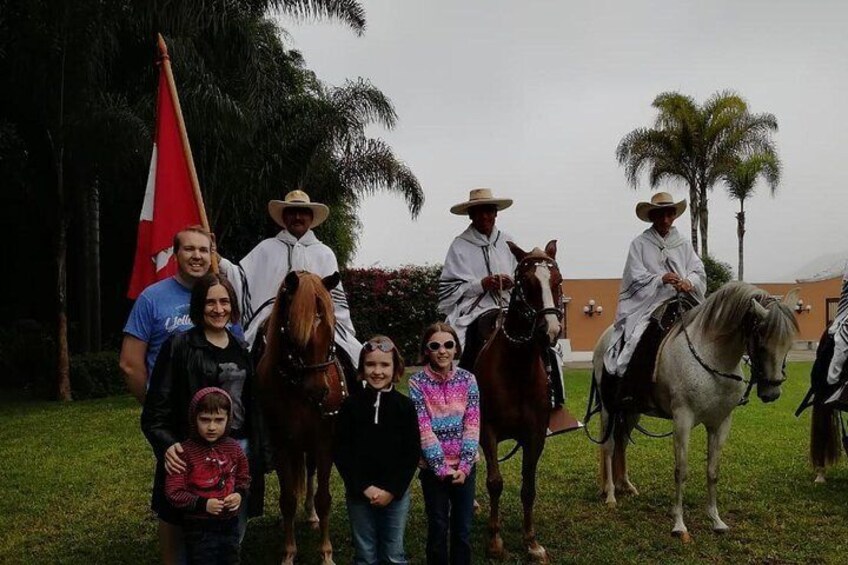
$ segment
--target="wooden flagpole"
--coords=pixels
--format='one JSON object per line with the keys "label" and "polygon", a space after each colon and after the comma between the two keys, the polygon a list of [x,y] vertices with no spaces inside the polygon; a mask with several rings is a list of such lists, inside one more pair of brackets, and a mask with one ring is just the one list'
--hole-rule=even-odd
{"label": "wooden flagpole", "polygon": [[[157,33],[160,58],[165,73],[168,86],[175,109],[177,123],[183,148],[189,171],[189,175],[200,216],[201,224],[206,231],[211,232],[208,220],[190,145],[184,121],[166,44],[161,33]],[[219,272],[218,266],[217,253],[211,253],[211,269],[214,274]]]}

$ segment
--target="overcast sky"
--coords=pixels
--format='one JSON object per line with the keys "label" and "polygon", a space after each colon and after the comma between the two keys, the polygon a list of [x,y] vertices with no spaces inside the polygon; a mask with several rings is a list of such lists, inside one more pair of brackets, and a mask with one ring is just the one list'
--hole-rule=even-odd
{"label": "overcast sky", "polygon": [[[375,130],[413,170],[424,188],[427,203],[417,220],[411,220],[400,198],[381,193],[367,199],[360,214],[365,227],[354,263],[359,266],[441,263],[452,238],[465,228],[468,219],[448,214],[450,205],[466,200],[471,187],[491,187],[496,195],[515,198],[515,206],[501,213],[497,223],[524,247],[541,246],[550,239],[559,240],[559,260],[566,278],[619,277],[630,240],[645,227],[634,215],[635,202],[651,197],[645,182],[637,192],[628,187],[613,154],[620,139],[635,127],[651,125],[655,114],[650,105],[656,94],[673,89],[702,101],[718,90],[733,89],[746,98],[752,112],[772,112],[781,126],[775,139],[784,165],[782,182],[774,199],[763,185],[747,204],[746,279],[755,282],[785,280],[820,255],[845,252],[845,218],[848,213],[848,26],[848,3],[841,1],[740,0],[705,1],[407,0],[366,0],[367,31],[361,38],[339,24],[281,22],[312,69],[330,85],[360,76],[369,79],[392,99],[400,120],[395,131]],[[717,185],[710,204],[710,248],[714,256],[736,266],[736,204]],[[681,199],[689,192],[683,186],[665,185]],[[675,224],[688,235],[689,213]]]}

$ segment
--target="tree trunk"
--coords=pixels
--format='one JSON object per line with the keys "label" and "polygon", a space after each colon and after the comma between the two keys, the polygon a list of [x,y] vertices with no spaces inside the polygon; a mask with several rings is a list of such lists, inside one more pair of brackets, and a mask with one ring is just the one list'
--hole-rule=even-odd
{"label": "tree trunk", "polygon": [[738,280],[740,281],[744,280],[744,256],[743,241],[745,233],[745,214],[742,202],[740,202],[740,212],[736,214],[737,220],[738,250]]}
{"label": "tree trunk", "polygon": [[701,257],[705,257],[709,256],[708,245],[708,201],[705,189],[700,196],[699,209],[700,234],[701,242]]}
{"label": "tree trunk", "polygon": [[56,286],[58,314],[57,319],[57,399],[61,401],[72,401],[70,379],[67,310],[67,242],[68,222],[65,204],[63,158],[64,151],[60,147],[57,159],[57,189],[58,229],[56,249],[56,257],[57,273]]}
{"label": "tree trunk", "polygon": [[698,221],[699,217],[698,200],[698,195],[697,186],[691,184],[689,193],[690,227],[691,243],[696,254],[698,254],[699,245],[698,244]]}
{"label": "tree trunk", "polygon": [[84,236],[83,243],[84,259],[83,263],[84,281],[83,289],[84,295],[83,308],[81,313],[83,341],[83,350],[87,352],[95,352],[100,351],[102,345],[101,316],[100,259],[100,247],[99,212],[100,204],[99,183],[95,180],[85,193],[82,204],[83,232]]}
{"label": "tree trunk", "polygon": [[78,348],[80,352],[88,353],[92,351],[92,315],[89,271],[91,260],[89,255],[90,251],[89,240],[90,235],[89,228],[90,218],[89,189],[82,188],[76,193],[80,196],[77,200],[76,212],[81,224],[80,234],[82,255],[78,271],[78,280],[79,336]]}

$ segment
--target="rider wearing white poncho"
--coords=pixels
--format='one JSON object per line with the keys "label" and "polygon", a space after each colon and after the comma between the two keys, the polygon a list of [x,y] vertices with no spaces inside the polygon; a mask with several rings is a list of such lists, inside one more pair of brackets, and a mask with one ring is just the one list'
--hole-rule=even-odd
{"label": "rider wearing white poncho", "polygon": [[687,293],[697,302],[703,301],[706,288],[706,275],[703,264],[690,243],[671,224],[686,208],[686,200],[674,203],[670,194],[661,192],[654,195],[650,202],[640,202],[636,208],[637,217],[646,222],[651,222],[652,226],[637,237],[631,244],[623,274],[612,338],[604,357],[605,370],[612,375],[624,376],[634,351],[651,320],[651,316],[658,307],[676,296],[678,292]]}
{"label": "rider wearing white poncho", "polygon": [[844,364],[848,355],[848,265],[847,263],[843,274],[841,296],[838,304],[836,316],[828,331],[834,340],[834,352],[828,368],[827,381],[828,385],[836,385],[841,379]]}
{"label": "rider wearing white poncho", "polygon": [[[272,218],[284,228],[274,237],[261,242],[237,264],[221,258],[220,268],[234,286],[242,315],[241,323],[248,343],[252,347],[260,327],[270,314],[281,283],[289,272],[301,270],[310,272],[322,278],[339,271],[336,257],[329,247],[318,240],[311,228],[323,222],[329,214],[329,209],[323,204],[311,202],[308,195],[304,192],[297,190],[287,194],[284,201],[273,200],[269,202],[269,212]],[[356,337],[344,289],[340,284],[329,292],[333,300],[336,323],[335,341],[338,347],[345,352],[355,369],[361,347]]]}

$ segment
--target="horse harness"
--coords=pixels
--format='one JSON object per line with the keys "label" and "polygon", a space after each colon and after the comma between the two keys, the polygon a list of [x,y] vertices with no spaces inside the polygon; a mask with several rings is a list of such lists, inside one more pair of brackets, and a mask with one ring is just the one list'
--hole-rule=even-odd
{"label": "horse harness", "polygon": [[519,274],[522,270],[539,266],[546,266],[550,270],[559,269],[557,264],[553,259],[533,257],[522,260],[515,269],[514,276],[515,286],[511,294],[508,310],[515,312],[519,318],[529,329],[527,333],[510,334],[505,323],[501,324],[505,336],[511,343],[522,345],[528,343],[534,338],[537,320],[552,313],[561,322],[564,316],[564,308],[561,292],[554,307],[550,307],[537,309],[528,302],[525,291],[522,285],[518,283],[519,279]]}
{"label": "horse harness", "polygon": [[[694,346],[689,335],[685,323],[682,328],[690,352],[697,362],[710,374],[746,384],[747,388],[741,400],[740,405],[746,404],[754,384],[763,384],[769,386],[780,386],[786,379],[786,360],[784,356],[781,372],[783,379],[768,379],[763,374],[763,369],[759,360],[762,347],[760,327],[762,322],[759,317],[749,310],[742,322],[746,327],[748,337],[746,341],[746,354],[751,373],[751,378],[747,379],[737,374],[724,372],[709,366],[698,353]],[[772,298],[768,298],[767,304],[777,301]]]}
{"label": "horse harness", "polygon": [[[283,363],[277,368],[278,374],[285,383],[295,388],[302,388],[306,377],[311,373],[321,373],[323,384],[320,399],[307,395],[323,417],[332,417],[337,415],[343,402],[349,395],[343,370],[336,354],[335,343],[331,342],[326,360],[318,363],[306,364],[300,356],[289,346],[291,342],[287,336],[287,329],[285,325],[279,328],[283,344],[286,344]],[[336,379],[331,378],[331,371],[335,368]],[[333,390],[335,381],[338,383],[336,392]]]}

